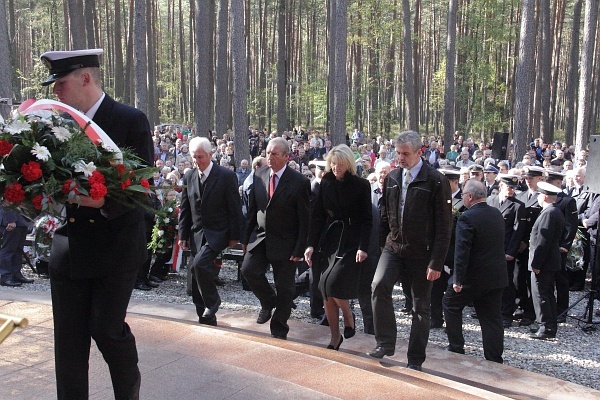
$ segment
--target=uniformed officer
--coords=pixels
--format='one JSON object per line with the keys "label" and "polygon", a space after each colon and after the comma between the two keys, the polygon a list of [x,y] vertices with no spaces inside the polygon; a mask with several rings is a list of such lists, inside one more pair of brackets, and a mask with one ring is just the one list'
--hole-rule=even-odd
{"label": "uniformed officer", "polygon": [[498,191],[499,189],[498,175],[499,173],[498,169],[494,165],[490,164],[485,167],[483,172],[484,180],[484,184],[486,188],[487,194],[488,197],[492,195],[494,190]]}
{"label": "uniformed officer", "polygon": [[500,211],[504,219],[505,225],[505,235],[504,239],[505,257],[507,262],[508,286],[503,290],[502,307],[503,326],[507,328],[512,325],[513,314],[516,308],[515,262],[524,233],[526,229],[525,205],[514,197],[516,187],[518,186],[519,178],[514,175],[505,174],[500,177],[499,190],[499,194],[488,197],[487,203]]}
{"label": "uniformed officer", "polygon": [[484,170],[483,166],[482,166],[478,164],[474,164],[468,167],[470,176],[470,179],[476,179],[480,181],[483,181],[483,174]]}
{"label": "uniformed officer", "polygon": [[533,226],[530,237],[529,260],[529,269],[531,273],[531,290],[533,303],[539,328],[531,333],[530,337],[536,339],[542,339],[555,338],[557,331],[557,313],[556,298],[554,294],[556,275],[560,270],[562,261],[559,248],[565,225],[565,219],[563,213],[556,204],[557,196],[561,190],[555,186],[545,182],[538,182],[537,189],[539,194],[537,200],[542,209]]}
{"label": "uniformed officer", "polygon": [[557,194],[556,206],[561,209],[565,218],[565,228],[560,242],[561,264],[561,269],[556,275],[556,286],[558,322],[566,322],[566,311],[569,306],[569,279],[566,268],[567,254],[571,247],[576,236],[578,224],[578,218],[577,207],[575,199],[562,192],[562,186],[565,175],[561,173],[550,170],[545,170],[544,175],[547,182],[557,187],[561,192]]}

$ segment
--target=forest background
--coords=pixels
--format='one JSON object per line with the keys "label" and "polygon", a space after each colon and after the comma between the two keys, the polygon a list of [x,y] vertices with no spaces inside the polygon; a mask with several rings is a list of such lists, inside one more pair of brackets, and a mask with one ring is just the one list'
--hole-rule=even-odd
{"label": "forest background", "polygon": [[[599,0],[0,0],[0,97],[17,102],[29,98],[44,98],[51,95],[40,84],[47,73],[38,56],[48,50],[104,48],[103,69],[105,92],[119,100],[137,106],[147,114],[152,125],[163,123],[191,123],[202,136],[211,130],[220,135],[229,130],[235,131],[236,153],[245,159],[248,153],[247,126],[281,133],[299,126],[331,132],[333,144],[343,143],[346,132],[357,129],[374,136],[392,137],[405,128],[417,130],[423,135],[443,136],[447,152],[455,130],[467,137],[490,142],[495,132],[507,132],[514,143],[514,157],[521,157],[532,138],[540,137],[550,143],[557,140],[576,145],[577,150],[587,147],[590,135],[599,132],[600,104],[600,57]],[[11,108],[0,105],[0,113],[6,117]]]}

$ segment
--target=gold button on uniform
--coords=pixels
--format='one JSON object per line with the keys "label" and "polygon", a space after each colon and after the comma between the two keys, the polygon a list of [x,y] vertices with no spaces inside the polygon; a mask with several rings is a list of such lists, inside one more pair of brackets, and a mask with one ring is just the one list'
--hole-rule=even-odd
{"label": "gold button on uniform", "polygon": [[90,223],[94,223],[96,221],[92,219],[89,220]]}
{"label": "gold button on uniform", "polygon": [[75,223],[75,218],[71,218],[73,217],[69,218],[69,222],[73,223],[74,221]]}

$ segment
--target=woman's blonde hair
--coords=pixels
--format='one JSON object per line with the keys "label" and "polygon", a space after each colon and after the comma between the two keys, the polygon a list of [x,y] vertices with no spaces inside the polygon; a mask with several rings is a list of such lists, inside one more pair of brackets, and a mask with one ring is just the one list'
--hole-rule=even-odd
{"label": "woman's blonde hair", "polygon": [[334,147],[327,153],[325,157],[326,163],[326,170],[327,172],[331,171],[331,162],[334,158],[336,163],[346,168],[347,171],[353,175],[357,175],[357,171],[356,164],[352,150],[345,144],[341,144]]}

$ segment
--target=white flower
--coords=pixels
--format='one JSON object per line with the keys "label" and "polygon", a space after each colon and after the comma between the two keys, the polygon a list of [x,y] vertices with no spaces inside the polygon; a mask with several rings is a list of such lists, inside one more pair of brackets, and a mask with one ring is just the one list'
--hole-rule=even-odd
{"label": "white flower", "polygon": [[162,230],[158,230],[157,233],[158,236],[161,237],[164,235],[164,231]]}
{"label": "white flower", "polygon": [[35,155],[38,160],[47,161],[48,161],[49,157],[50,157],[50,153],[47,147],[43,146],[38,143],[36,143],[33,147],[31,151],[32,154]]}
{"label": "white flower", "polygon": [[19,120],[15,120],[5,128],[7,132],[8,132],[14,135],[15,134],[21,133],[22,131],[26,131],[31,129],[29,122]]}
{"label": "white flower", "polygon": [[65,142],[71,138],[72,134],[69,130],[65,128],[60,126],[52,127],[52,131],[56,138],[61,142]]}
{"label": "white flower", "polygon": [[171,207],[170,207],[166,210],[170,213],[174,212],[173,211],[173,208]]}
{"label": "white flower", "polygon": [[73,164],[73,165],[75,172],[82,173],[87,177],[93,176],[92,175],[92,174],[96,169],[96,167],[93,162],[87,163],[87,164],[82,160],[80,160]]}
{"label": "white flower", "polygon": [[164,218],[163,222],[166,224],[168,224],[170,221],[170,219],[168,218]]}
{"label": "white flower", "polygon": [[158,243],[157,246],[157,248],[162,248],[163,246],[163,244],[162,243]]}

